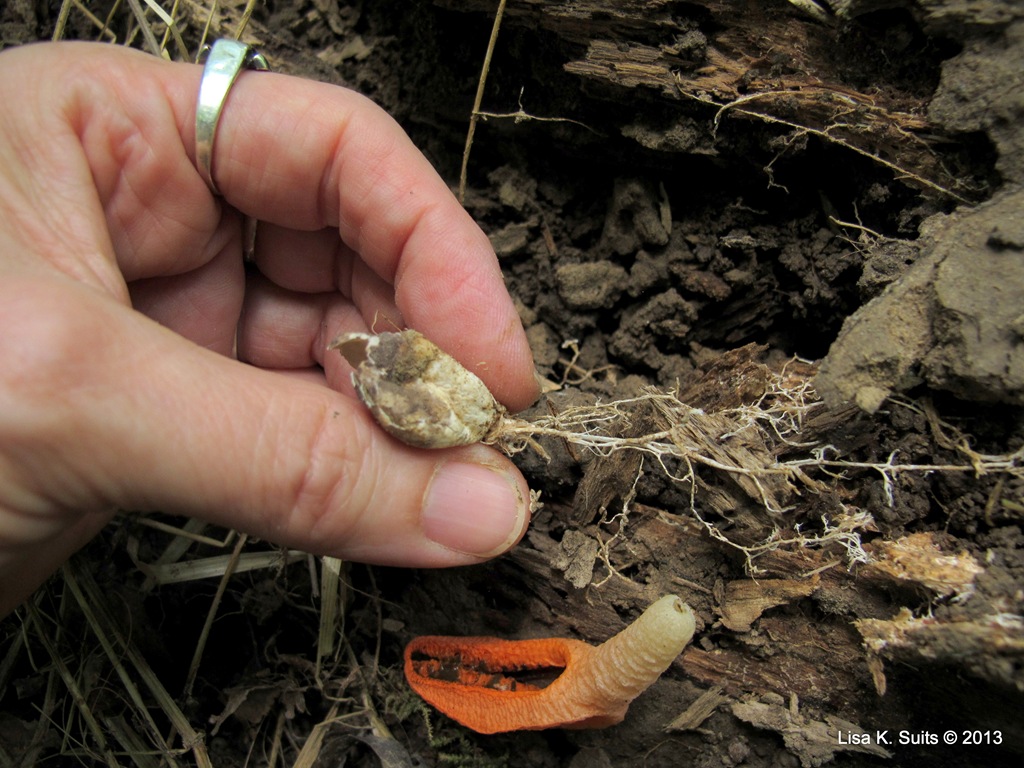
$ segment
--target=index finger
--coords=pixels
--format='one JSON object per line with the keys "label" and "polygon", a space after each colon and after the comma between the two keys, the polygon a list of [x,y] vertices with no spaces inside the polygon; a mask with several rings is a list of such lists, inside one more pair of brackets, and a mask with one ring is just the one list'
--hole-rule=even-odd
{"label": "index finger", "polygon": [[[226,200],[249,215],[297,230],[336,227],[343,241],[382,278],[393,285],[395,302],[407,323],[421,331],[483,379],[500,400],[515,411],[531,403],[537,394],[530,349],[489,240],[453,196],[452,192],[396,122],[370,100],[348,89],[271,73],[244,73],[238,80],[224,107],[213,153],[213,174]],[[187,149],[194,147],[194,95],[183,91],[181,135]]]}

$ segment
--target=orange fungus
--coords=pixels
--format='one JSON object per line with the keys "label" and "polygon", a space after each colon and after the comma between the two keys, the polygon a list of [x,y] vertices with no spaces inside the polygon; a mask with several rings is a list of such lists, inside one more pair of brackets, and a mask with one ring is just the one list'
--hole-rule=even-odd
{"label": "orange fungus", "polygon": [[481,733],[554,728],[598,728],[621,722],[631,701],[657,680],[692,638],[695,626],[692,610],[677,597],[669,595],[655,602],[630,626],[598,647],[578,640],[557,638],[514,641],[488,637],[457,637],[425,636],[414,639],[405,650],[405,675],[411,687],[431,705],[463,725]]}

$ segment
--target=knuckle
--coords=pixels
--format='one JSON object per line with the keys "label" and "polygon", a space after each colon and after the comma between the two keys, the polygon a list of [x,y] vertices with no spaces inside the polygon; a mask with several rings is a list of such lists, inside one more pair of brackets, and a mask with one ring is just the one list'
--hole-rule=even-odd
{"label": "knuckle", "polygon": [[7,275],[0,290],[0,324],[9,331],[0,335],[0,448],[0,473],[8,499],[21,488],[20,504],[31,503],[80,504],[95,499],[84,469],[96,462],[95,446],[88,446],[98,412],[104,412],[96,401],[107,396],[103,358],[108,354],[110,338],[91,315],[89,294],[95,292],[83,286]]}
{"label": "knuckle", "polygon": [[0,334],[0,356],[5,362],[0,368],[0,386],[5,396],[14,399],[22,409],[34,406],[59,410],[77,388],[86,387],[87,372],[94,367],[94,356],[102,346],[101,329],[95,327],[96,319],[83,305],[80,296],[68,295],[75,291],[84,292],[88,290],[76,285],[65,288],[57,283],[15,278],[5,281],[0,302],[0,323],[18,332]]}
{"label": "knuckle", "polygon": [[289,526],[303,538],[314,543],[321,551],[338,551],[348,541],[356,537],[363,526],[378,484],[379,466],[372,426],[365,415],[353,408],[344,413],[334,408],[324,407],[316,415],[317,422],[306,432],[309,436],[302,447],[301,469],[290,493]]}

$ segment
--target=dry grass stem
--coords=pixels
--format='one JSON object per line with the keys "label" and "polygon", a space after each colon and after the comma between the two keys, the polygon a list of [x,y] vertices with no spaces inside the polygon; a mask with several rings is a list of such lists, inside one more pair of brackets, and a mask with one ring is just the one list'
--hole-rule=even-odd
{"label": "dry grass stem", "polygon": [[[233,30],[219,29],[218,25],[227,23],[218,0],[174,0],[170,2],[155,0],[128,0],[126,10],[118,0],[111,5],[105,19],[100,19],[80,0],[63,0],[51,39],[58,40],[65,39],[72,13],[79,14],[97,30],[97,39],[128,45],[139,44],[137,38],[141,36],[141,47],[152,54],[168,60],[196,61],[204,43],[211,37],[228,36],[237,39],[241,38],[257,5],[257,0],[248,0],[238,14],[234,6],[229,5],[227,14],[234,19]],[[127,12],[131,20],[122,40],[110,29],[116,19]],[[190,52],[185,36],[189,31],[200,39],[194,51]]]}
{"label": "dry grass stem", "polygon": [[145,16],[145,12],[138,0],[127,0],[132,11],[135,16],[138,28],[143,37],[146,47],[153,55],[163,58],[168,58],[165,53],[156,37],[155,32]]}
{"label": "dry grass stem", "polygon": [[344,594],[342,587],[341,572],[344,561],[333,557],[324,557],[320,559],[321,565],[319,615],[319,626],[316,656],[316,679],[321,682],[323,669],[322,665],[325,658],[336,658],[337,639],[344,636]]}
{"label": "dry grass stem", "polygon": [[[127,662],[183,743],[179,750],[168,750],[155,724],[151,726],[153,747],[166,749],[168,755],[172,756],[179,751],[190,751],[199,768],[213,768],[207,754],[202,735],[193,729],[187,718],[134,643],[127,638],[107,606],[106,598],[87,568],[83,567],[78,558],[73,558],[63,569],[65,581],[85,615],[90,616],[89,625],[120,676],[125,668],[122,663]],[[131,697],[137,711],[135,716],[143,722],[153,722],[141,697]],[[136,687],[125,687],[129,694]]]}
{"label": "dry grass stem", "polygon": [[467,183],[468,168],[469,158],[477,124],[480,118],[480,110],[492,58],[507,0],[499,0],[491,33],[481,69],[478,85],[473,105],[461,164],[458,197],[460,203],[464,202]]}
{"label": "dry grass stem", "polygon": [[313,768],[316,764],[323,746],[324,738],[338,716],[340,702],[334,702],[322,721],[313,726],[309,735],[303,743],[302,748],[291,768]]}
{"label": "dry grass stem", "polygon": [[240,40],[250,20],[255,8],[257,0],[247,0],[247,2],[238,26],[233,35],[236,40]]}
{"label": "dry grass stem", "polygon": [[163,585],[221,577],[228,571],[229,566],[233,568],[233,574],[263,569],[276,569],[304,559],[307,553],[295,550],[269,552],[253,552],[241,554],[232,567],[233,555],[217,556],[161,565],[148,565],[139,562],[135,564],[156,584]]}
{"label": "dry grass stem", "polygon": [[61,5],[55,25],[54,31],[51,37],[51,41],[58,41],[63,39],[71,9],[74,4],[73,0],[63,0]]}
{"label": "dry grass stem", "polygon": [[208,608],[206,619],[196,645],[187,676],[183,696],[187,699],[191,696],[192,690],[209,634],[227,586],[236,569],[244,547],[249,537],[243,533],[238,540],[218,585],[216,593]]}
{"label": "dry grass stem", "polygon": [[[172,562],[178,559],[194,543],[215,547],[222,548],[231,543],[237,535],[236,531],[227,531],[223,538],[219,539],[203,535],[201,532],[208,527],[205,522],[192,518],[187,519],[182,527],[171,525],[155,519],[146,515],[131,516],[140,524],[162,532],[172,534],[173,538],[164,554],[158,559],[158,563]],[[180,554],[173,556],[178,549],[182,548]]]}
{"label": "dry grass stem", "polygon": [[35,635],[45,650],[53,666],[71,697],[76,711],[81,718],[95,743],[95,749],[100,753],[96,757],[111,768],[119,768],[119,764],[106,739],[106,731],[102,728],[95,715],[81,686],[78,674],[73,672],[58,649],[58,642],[61,632],[60,622],[45,622],[41,612],[34,603],[28,602],[25,607],[29,621],[35,630]]}

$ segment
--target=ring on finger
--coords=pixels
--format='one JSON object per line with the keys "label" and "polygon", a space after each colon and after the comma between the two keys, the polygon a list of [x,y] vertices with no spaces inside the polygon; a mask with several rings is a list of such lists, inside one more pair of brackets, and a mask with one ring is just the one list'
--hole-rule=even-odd
{"label": "ring on finger", "polygon": [[213,177],[212,166],[214,140],[221,115],[231,89],[241,71],[248,69],[262,71],[270,69],[266,58],[251,46],[232,39],[219,39],[210,46],[205,46],[200,55],[200,60],[206,59],[197,99],[195,133],[196,162],[200,173],[211,190],[216,194],[220,194]]}

